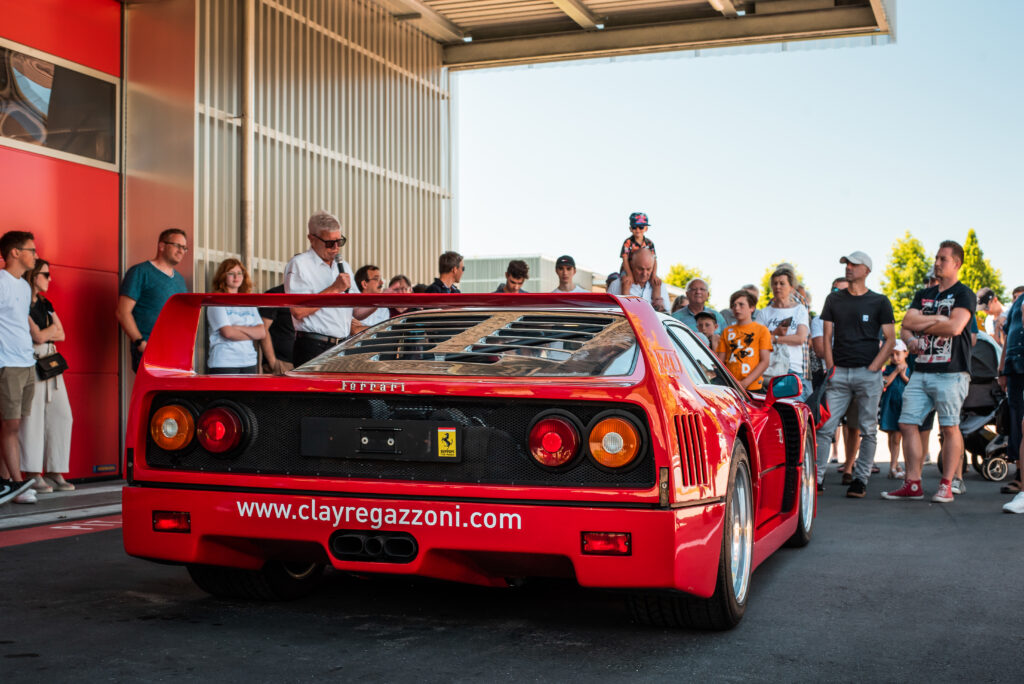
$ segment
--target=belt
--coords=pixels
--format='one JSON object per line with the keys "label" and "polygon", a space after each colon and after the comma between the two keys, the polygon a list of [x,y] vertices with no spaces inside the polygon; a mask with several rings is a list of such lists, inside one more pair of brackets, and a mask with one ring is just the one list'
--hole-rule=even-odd
{"label": "belt", "polygon": [[341,343],[345,338],[333,337],[321,334],[302,331],[296,331],[296,338],[306,338],[334,345]]}

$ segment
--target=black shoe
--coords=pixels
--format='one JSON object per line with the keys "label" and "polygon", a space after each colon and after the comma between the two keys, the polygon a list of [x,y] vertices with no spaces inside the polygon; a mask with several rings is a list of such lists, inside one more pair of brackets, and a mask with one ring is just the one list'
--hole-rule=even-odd
{"label": "black shoe", "polygon": [[15,482],[11,480],[0,479],[0,504],[8,502],[27,489],[31,486],[33,480],[28,480],[21,482]]}
{"label": "black shoe", "polygon": [[852,474],[847,473],[843,473],[842,478],[841,484],[845,486],[846,485],[850,485],[854,480]]}
{"label": "black shoe", "polygon": [[825,491],[825,487],[823,483],[818,483],[817,486],[817,492],[821,493]]}
{"label": "black shoe", "polygon": [[866,483],[859,479],[854,479],[850,484],[846,494],[847,498],[864,498],[866,493]]}

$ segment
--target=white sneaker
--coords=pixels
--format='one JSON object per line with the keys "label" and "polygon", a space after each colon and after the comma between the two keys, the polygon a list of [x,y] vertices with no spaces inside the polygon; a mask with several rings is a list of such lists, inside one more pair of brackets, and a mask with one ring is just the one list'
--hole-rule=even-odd
{"label": "white sneaker", "polygon": [[961,495],[966,493],[966,486],[963,480],[959,478],[953,478],[951,486],[952,492],[957,495]]}
{"label": "white sneaker", "polygon": [[30,487],[16,496],[13,500],[14,503],[23,504],[33,504],[37,503],[37,498],[36,491]]}
{"label": "white sneaker", "polygon": [[1024,492],[1020,492],[1009,502],[1002,507],[1005,513],[1011,513],[1024,514]]}

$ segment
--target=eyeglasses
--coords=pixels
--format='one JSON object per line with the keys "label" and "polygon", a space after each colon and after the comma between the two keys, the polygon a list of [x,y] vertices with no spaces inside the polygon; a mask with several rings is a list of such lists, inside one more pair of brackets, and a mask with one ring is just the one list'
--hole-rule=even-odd
{"label": "eyeglasses", "polygon": [[184,252],[188,252],[189,247],[188,249],[187,245],[181,243],[169,242],[165,241],[163,243],[177,248]]}
{"label": "eyeglasses", "polygon": [[22,251],[32,252],[34,255],[37,254],[37,250],[34,248],[28,248],[20,247],[15,249]]}
{"label": "eyeglasses", "polygon": [[42,276],[49,280],[51,276],[50,272],[40,272],[38,275]]}
{"label": "eyeglasses", "polygon": [[317,235],[311,234],[309,235],[319,240],[323,243],[326,248],[331,249],[336,247],[340,248],[346,244],[347,238],[343,236],[340,239],[326,240]]}

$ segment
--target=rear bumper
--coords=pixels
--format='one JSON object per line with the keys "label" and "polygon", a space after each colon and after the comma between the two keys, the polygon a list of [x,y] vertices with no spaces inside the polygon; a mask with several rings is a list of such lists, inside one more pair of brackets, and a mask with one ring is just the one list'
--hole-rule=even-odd
{"label": "rear bumper", "polygon": [[[567,575],[588,587],[675,589],[706,597],[714,591],[721,544],[724,504],[718,503],[673,510],[589,507],[558,505],[410,500],[330,495],[286,495],[130,486],[123,489],[123,533],[125,549],[131,555],[160,561],[258,568],[269,559],[322,561],[344,571],[407,574],[486,585],[504,585],[506,576]],[[330,551],[330,539],[339,529],[411,534],[419,549],[409,562],[395,563],[341,560]],[[582,532],[628,532],[631,536],[630,556],[588,555],[581,551]],[[192,527],[188,533],[153,531],[153,511],[187,511]]]}

